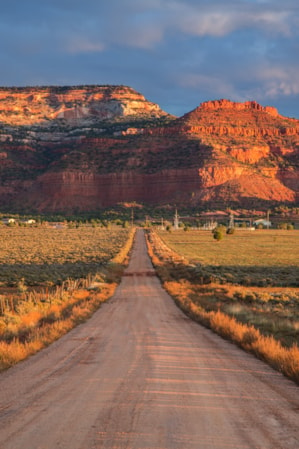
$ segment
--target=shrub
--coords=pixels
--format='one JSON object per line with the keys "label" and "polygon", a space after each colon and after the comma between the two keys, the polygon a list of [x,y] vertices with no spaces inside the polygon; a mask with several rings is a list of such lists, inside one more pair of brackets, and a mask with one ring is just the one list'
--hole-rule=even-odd
{"label": "shrub", "polygon": [[18,291],[20,293],[25,293],[23,292],[27,291],[27,287],[25,283],[25,279],[23,278],[21,278],[17,285]]}
{"label": "shrub", "polygon": [[286,222],[281,222],[283,223],[279,223],[277,226],[278,229],[288,230],[292,230],[294,229],[294,225],[291,223]]}
{"label": "shrub", "polygon": [[218,241],[220,241],[223,237],[223,233],[219,230],[215,230],[213,233],[213,238]]}
{"label": "shrub", "polygon": [[[135,229],[131,229],[127,240],[118,253],[97,275],[101,282],[100,289],[82,288],[82,282],[89,286],[94,277],[90,275],[86,279],[66,280],[63,286],[51,291],[47,289],[43,292],[31,292],[18,295],[17,308],[12,299],[10,304],[6,304],[5,300],[0,302],[1,315],[0,320],[0,370],[5,369],[39,350],[49,344],[80,323],[84,321],[105,301],[113,294],[116,287],[115,281],[119,281],[127,259],[127,255],[131,248],[133,241]],[[24,280],[21,279],[18,286],[21,291],[25,287]]]}

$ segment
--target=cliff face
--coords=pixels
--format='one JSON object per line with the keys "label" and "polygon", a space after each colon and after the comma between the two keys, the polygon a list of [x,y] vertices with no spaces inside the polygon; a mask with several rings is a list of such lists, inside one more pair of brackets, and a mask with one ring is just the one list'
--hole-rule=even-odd
{"label": "cliff face", "polygon": [[151,204],[171,203],[198,206],[207,205],[221,207],[237,204],[246,207],[255,207],[261,204],[296,203],[299,199],[299,120],[282,117],[275,108],[264,107],[255,102],[235,103],[228,100],[205,102],[193,111],[177,119],[168,115],[133,89],[122,86],[82,86],[78,87],[56,87],[0,89],[0,206],[18,209],[46,211],[59,211],[94,210],[122,202],[135,201]]}
{"label": "cliff face", "polygon": [[277,109],[273,107],[269,106],[264,107],[256,102],[254,101],[249,101],[242,103],[233,102],[225,99],[213,101],[208,101],[201,104],[193,113],[189,114],[189,116],[195,112],[195,115],[199,111],[216,111],[220,110],[243,111],[252,111],[265,112],[275,117],[279,116]]}
{"label": "cliff face", "polygon": [[166,115],[157,105],[148,101],[140,94],[131,88],[124,86],[93,86],[71,87],[55,87],[0,89],[0,121],[12,125],[34,125],[38,123],[47,127],[48,122],[57,119],[63,119],[67,122],[79,124],[96,120],[109,120],[134,115],[146,115],[158,117]]}
{"label": "cliff face", "polygon": [[173,123],[174,127],[172,131],[182,132],[197,135],[206,136],[210,136],[216,140],[226,139],[227,143],[232,143],[232,138],[242,138],[241,142],[246,145],[246,139],[251,137],[269,140],[269,138],[276,138],[283,139],[289,136],[296,137],[298,143],[299,127],[299,120],[287,118],[279,115],[278,111],[273,107],[268,106],[264,107],[253,101],[242,103],[236,103],[228,100],[206,101],[192,111],[186,114]]}
{"label": "cliff face", "polygon": [[120,173],[111,173],[101,174],[76,170],[44,174],[28,189],[30,204],[40,210],[55,211],[79,211],[94,210],[124,202],[142,202],[153,205],[159,203],[162,195],[163,202],[182,201],[188,199],[189,192],[197,188],[198,180],[196,169],[187,169],[183,170],[173,169],[150,174],[144,173],[143,174],[128,170]]}

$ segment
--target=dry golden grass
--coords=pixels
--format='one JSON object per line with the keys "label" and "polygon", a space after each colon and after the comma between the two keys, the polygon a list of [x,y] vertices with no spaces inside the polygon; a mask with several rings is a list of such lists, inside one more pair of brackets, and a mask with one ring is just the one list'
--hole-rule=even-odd
{"label": "dry golden grass", "polygon": [[[84,321],[105,301],[112,296],[117,284],[106,284],[100,292],[92,292],[88,291],[76,292],[78,299],[72,299],[69,303],[61,305],[52,305],[44,316],[39,312],[34,312],[21,317],[20,323],[15,330],[15,337],[10,341],[0,341],[0,371],[7,368],[31,355],[59,338],[78,324]],[[65,312],[71,303],[72,305],[67,314]]]}
{"label": "dry golden grass", "polygon": [[110,229],[96,228],[87,225],[71,229],[67,228],[57,229],[49,227],[10,227],[4,226],[0,227],[0,237],[1,241],[0,254],[1,271],[0,276],[0,287],[18,287],[22,282],[22,286],[52,285],[60,284],[68,278],[86,277],[90,273],[94,273],[100,265],[105,264],[122,251],[130,235],[130,230],[116,227]]}
{"label": "dry golden grass", "polygon": [[299,246],[299,231],[277,230],[236,231],[233,235],[227,235],[219,242],[215,242],[210,231],[195,231],[185,232],[180,230],[171,233],[159,231],[159,235],[163,240],[162,244],[179,257],[183,258],[200,267],[201,271],[220,283],[229,283],[246,285],[265,286],[299,286],[298,272],[299,266],[299,256],[296,250]]}
{"label": "dry golden grass", "polygon": [[160,231],[158,233],[167,246],[182,256],[205,265],[222,266],[273,266],[277,267],[286,266],[294,266],[299,267],[299,254],[296,250],[299,246],[299,232],[295,230],[291,231],[287,230],[272,230],[238,231],[238,228],[233,235],[225,235],[224,239],[220,242],[215,242],[211,232],[198,230],[186,232],[179,230],[174,232]]}
{"label": "dry golden grass", "polygon": [[43,343],[40,341],[30,342],[26,343],[22,343],[16,340],[11,344],[4,342],[0,342],[0,370],[6,369],[11,366],[28,357],[43,348]]}
{"label": "dry golden grass", "polygon": [[[20,327],[28,328],[35,327],[37,324],[41,319],[43,315],[42,315],[41,311],[33,310],[27,314],[20,317]],[[59,306],[52,306],[51,309],[52,309],[55,307],[59,308],[57,307]]]}
{"label": "dry golden grass", "polygon": [[235,319],[219,311],[207,311],[197,305],[189,299],[190,293],[190,288],[186,283],[182,284],[175,282],[165,282],[164,286],[171,296],[175,298],[176,302],[182,310],[198,322],[210,328],[219,335],[234,342],[247,351],[251,352],[268,363],[273,367],[292,379],[299,383],[299,348],[295,345],[290,348],[283,347],[280,342],[271,337],[264,337],[255,327],[240,323]]}
{"label": "dry golden grass", "polygon": [[82,290],[77,290],[72,293],[72,296],[74,300],[82,300],[87,299],[90,294],[88,290],[86,290],[80,289]]}
{"label": "dry golden grass", "polygon": [[[55,303],[33,301],[33,302],[18,305],[19,311],[8,311],[0,318],[0,370],[6,369],[36,352],[59,338],[78,324],[83,322],[92,315],[93,312],[98,309],[101,304],[112,296],[117,285],[116,283],[109,281],[105,282],[101,282],[101,287],[93,290],[81,288],[81,289],[61,291],[59,300],[55,297]],[[122,250],[117,260],[126,263],[127,256],[132,244],[135,230],[131,230],[128,241]],[[109,278],[109,270],[113,271],[118,264],[114,261],[113,264],[107,266],[101,275],[97,274],[102,278]],[[49,294],[49,298],[51,301],[51,294]]]}
{"label": "dry golden grass", "polygon": [[[257,328],[249,323],[244,323],[220,310],[223,305],[227,307],[228,303],[233,299],[235,310],[240,309],[242,303],[238,304],[233,297],[236,292],[242,292],[243,287],[219,284],[197,284],[192,277],[196,272],[194,266],[188,266],[185,260],[176,255],[174,251],[167,248],[157,235],[151,232],[147,239],[149,253],[165,288],[174,299],[180,308],[193,319],[211,329],[221,336],[234,342],[246,350],[253,353],[290,378],[299,383],[299,349],[297,344],[287,347],[283,346],[277,338],[265,335]],[[296,296],[292,303],[297,311],[299,306]],[[272,318],[279,310],[274,303]],[[253,296],[251,287],[244,297]],[[284,305],[290,302],[290,297],[283,298]],[[261,307],[268,302],[260,298]],[[280,288],[279,290],[282,294],[285,289]],[[264,295],[268,289],[262,289]],[[272,288],[272,294],[278,294]],[[295,289],[289,289],[292,295]],[[296,320],[293,327],[296,328]],[[256,302],[253,308],[257,307]]]}

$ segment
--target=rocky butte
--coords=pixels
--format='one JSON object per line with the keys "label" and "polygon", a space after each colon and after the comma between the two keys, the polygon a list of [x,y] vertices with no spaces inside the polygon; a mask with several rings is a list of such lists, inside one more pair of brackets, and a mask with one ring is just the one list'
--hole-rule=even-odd
{"label": "rocky butte", "polygon": [[264,107],[253,101],[242,103],[237,103],[224,99],[202,103],[199,107],[179,118],[166,114],[158,105],[148,101],[139,93],[127,86],[46,86],[44,87],[0,88],[0,208],[5,209],[57,212],[92,211],[119,203],[135,201],[155,205],[171,203],[202,207],[224,207],[236,205],[244,207],[255,207],[276,205],[280,203],[298,204],[299,194],[299,120],[283,117],[272,107]]}

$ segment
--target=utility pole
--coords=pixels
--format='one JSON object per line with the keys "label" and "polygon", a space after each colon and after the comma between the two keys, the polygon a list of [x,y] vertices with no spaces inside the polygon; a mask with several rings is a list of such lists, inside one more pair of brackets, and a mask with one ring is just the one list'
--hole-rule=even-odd
{"label": "utility pole", "polygon": [[230,215],[229,219],[230,217],[229,224],[229,228],[234,228],[234,216],[232,211],[231,211]]}
{"label": "utility pole", "polygon": [[174,225],[174,229],[177,230],[179,229],[179,219],[177,209],[175,210]]}
{"label": "utility pole", "polygon": [[267,229],[269,229],[270,225],[270,219],[269,221],[270,217],[270,211],[268,208],[267,213]]}

